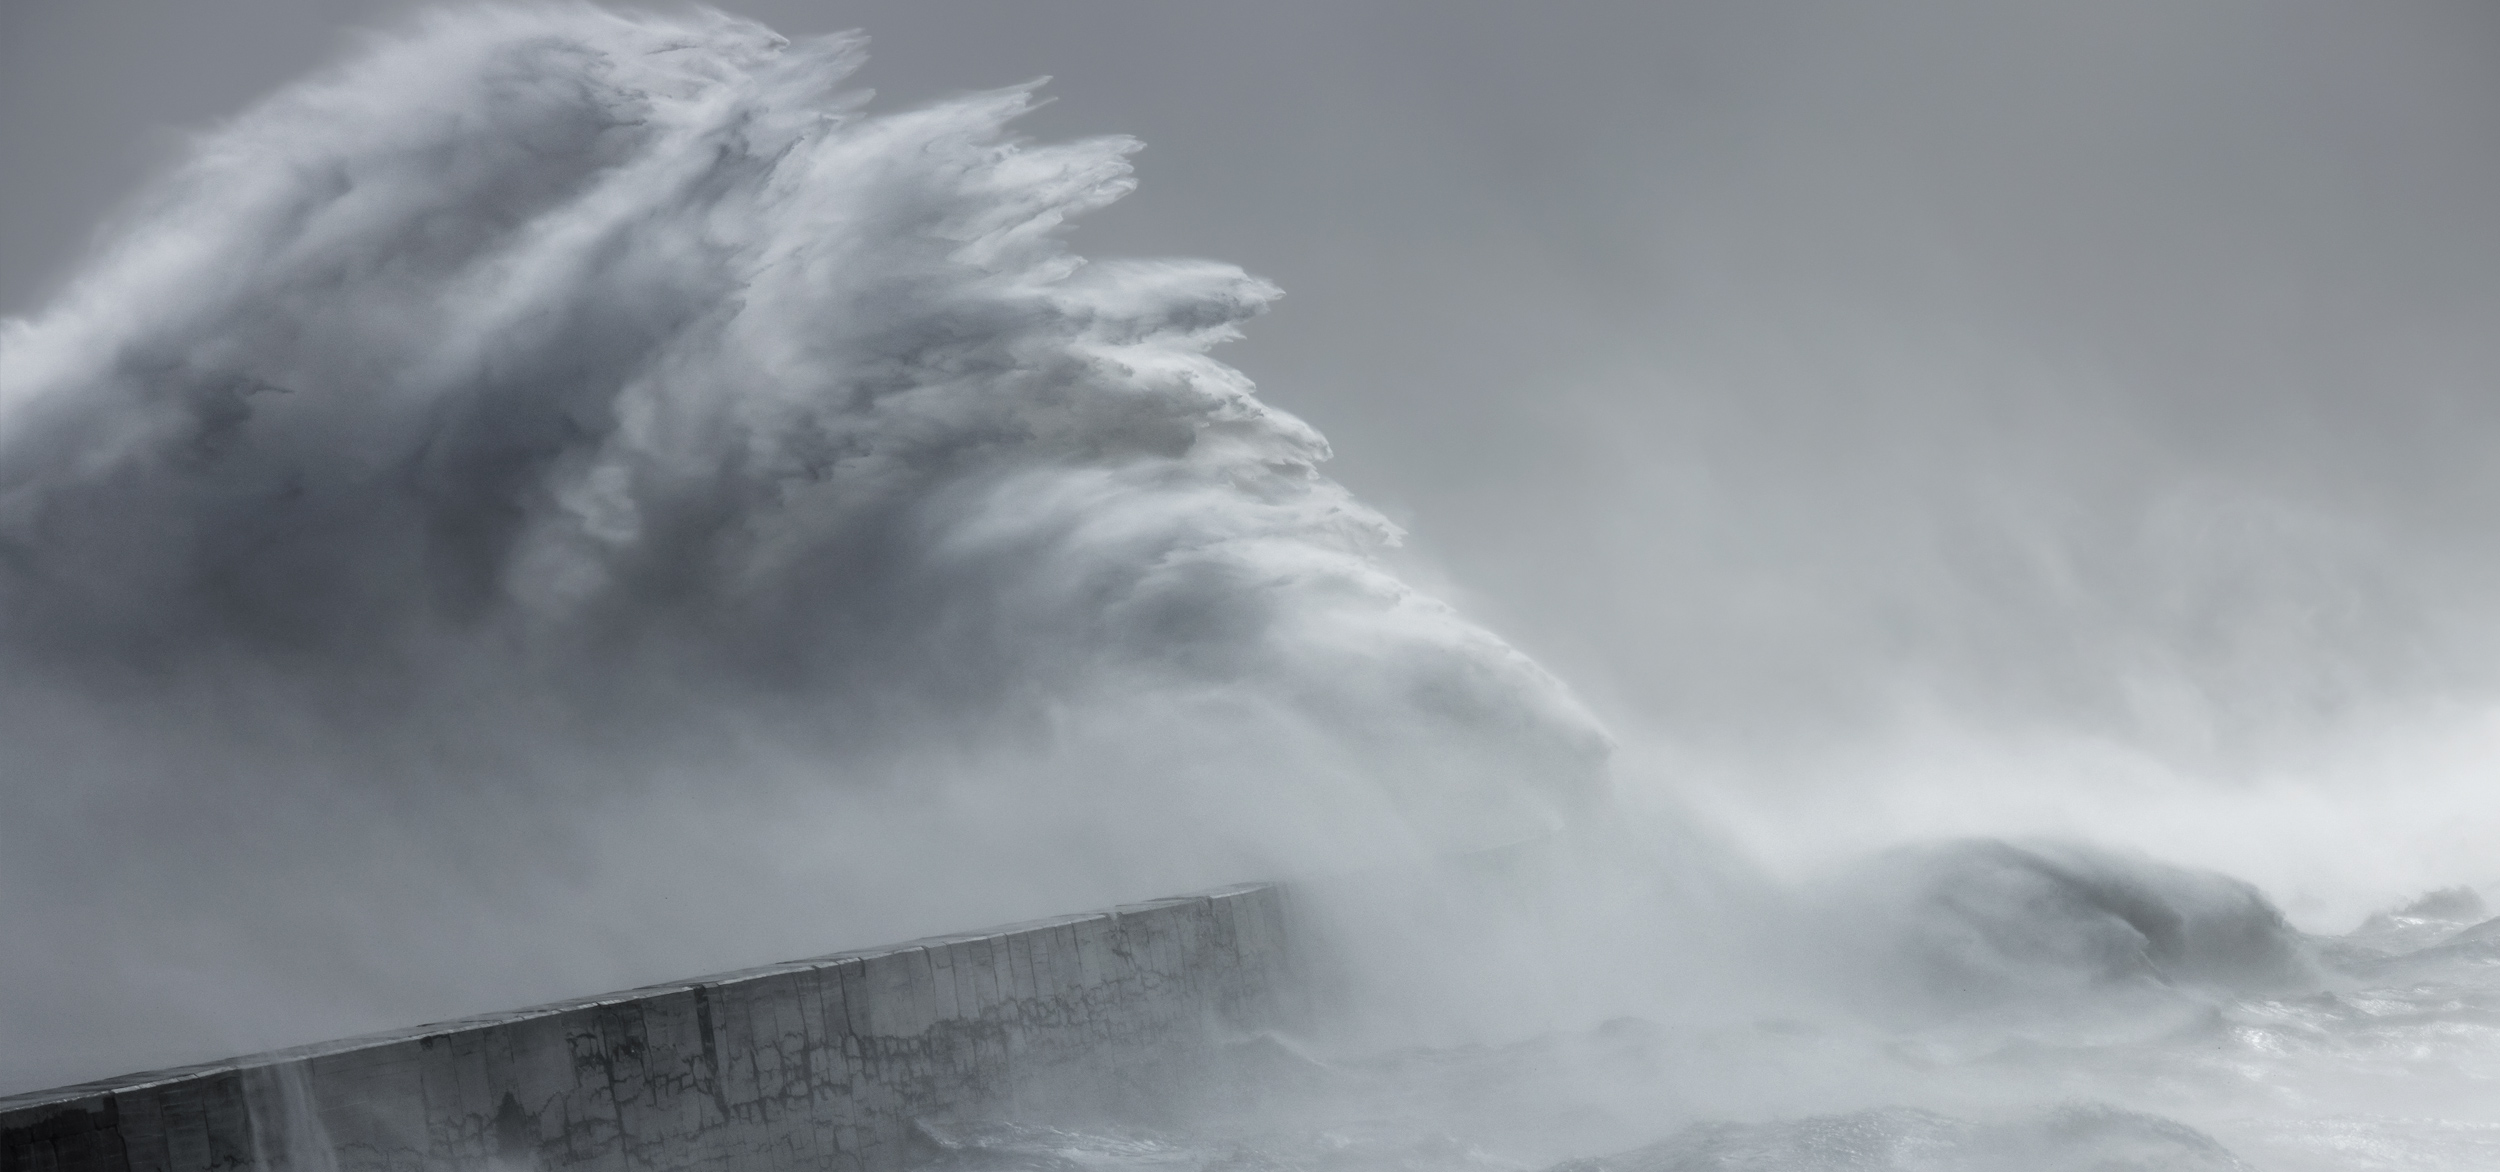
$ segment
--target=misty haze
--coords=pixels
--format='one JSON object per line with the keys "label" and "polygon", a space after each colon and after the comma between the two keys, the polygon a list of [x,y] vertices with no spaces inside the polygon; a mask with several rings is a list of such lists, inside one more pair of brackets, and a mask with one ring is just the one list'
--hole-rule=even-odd
{"label": "misty haze", "polygon": [[[2500,302],[2500,12],[2484,4],[1573,4],[750,1],[717,10],[270,0],[6,0],[0,46],[0,1112],[12,1095],[1122,905],[1146,933],[1189,891],[1225,943],[1118,959],[1205,1000],[1102,1036],[1201,1031],[1186,1068],[914,1121],[912,1168],[955,1171],[2486,1170],[2500,1166]],[[249,1082],[252,1169],[365,1172],[317,1084]],[[561,1170],[554,1111],[507,1096],[462,1138],[504,1172]],[[989,999],[1047,999],[1051,960],[1001,945]],[[70,1131],[0,1128],[6,1171],[86,1172],[12,1154]],[[1291,965],[1240,911],[1290,902]],[[702,1000],[703,1092],[734,1117]]]}

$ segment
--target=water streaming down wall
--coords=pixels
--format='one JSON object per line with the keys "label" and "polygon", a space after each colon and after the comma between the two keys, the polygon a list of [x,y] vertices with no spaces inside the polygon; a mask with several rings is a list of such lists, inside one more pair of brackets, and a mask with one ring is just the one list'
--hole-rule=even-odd
{"label": "water streaming down wall", "polygon": [[368,1037],[0,1099],[0,1172],[408,1172],[486,1168],[589,1172],[710,1168],[881,1171],[909,1164],[928,1120],[1111,1108],[1149,1095],[1224,1041],[1291,1020],[1298,996],[1284,890],[1260,883],[998,929],[817,958]]}

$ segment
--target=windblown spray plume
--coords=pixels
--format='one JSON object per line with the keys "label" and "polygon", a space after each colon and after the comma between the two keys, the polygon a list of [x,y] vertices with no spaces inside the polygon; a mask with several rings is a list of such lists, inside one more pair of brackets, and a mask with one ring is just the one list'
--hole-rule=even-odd
{"label": "windblown spray plume", "polygon": [[0,393],[0,705],[12,815],[0,824],[0,1081],[22,1085],[820,949],[842,937],[1528,834],[1593,793],[1606,741],[1566,692],[1528,660],[1382,568],[1397,531],[1320,474],[1325,442],[1207,354],[1279,291],[1221,263],[1095,263],[1068,250],[1068,226],[1131,189],[1125,138],[1036,145],[1011,135],[1031,86],[882,114],[841,84],[862,59],[856,37],[793,44],[732,17],[628,18],[583,8],[442,15],[209,134],[55,307],[5,327]]}

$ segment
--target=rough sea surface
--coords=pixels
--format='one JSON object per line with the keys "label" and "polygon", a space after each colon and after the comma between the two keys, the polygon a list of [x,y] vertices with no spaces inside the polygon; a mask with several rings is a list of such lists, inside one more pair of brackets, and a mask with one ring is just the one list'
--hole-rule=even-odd
{"label": "rough sea surface", "polygon": [[1635,1017],[1505,1045],[1331,1056],[1301,1039],[1244,1040],[1233,1075],[1164,1120],[959,1126],[936,1134],[951,1146],[931,1167],[969,1172],[1171,1169],[1181,1172],[1422,1172],[1429,1169],[1586,1172],[2470,1172],[2500,1167],[2500,923],[2473,893],[2459,888],[2378,916],[2347,936],[2302,938],[2320,988],[2253,996],[2172,986],[2122,1012],[2032,1012],[1982,1021],[1966,1014],[1922,1028],[1887,1028],[1857,1016],[1765,1020],[1717,1029],[1668,1026]]}

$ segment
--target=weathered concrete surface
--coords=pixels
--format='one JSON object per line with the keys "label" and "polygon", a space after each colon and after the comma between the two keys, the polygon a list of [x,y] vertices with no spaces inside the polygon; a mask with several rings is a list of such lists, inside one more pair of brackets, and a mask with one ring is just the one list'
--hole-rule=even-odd
{"label": "weathered concrete surface", "polygon": [[649,1172],[805,1169],[884,1172],[910,1163],[916,1118],[1064,1110],[1163,1077],[1225,1035],[1272,1026],[1291,995],[1284,892],[1273,885],[1249,885],[1078,916],[837,955],[340,1042],[0,1099],[0,1172],[471,1172]]}

